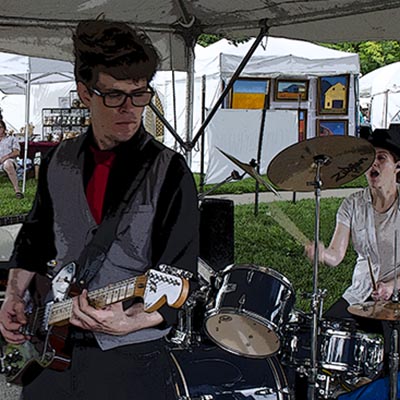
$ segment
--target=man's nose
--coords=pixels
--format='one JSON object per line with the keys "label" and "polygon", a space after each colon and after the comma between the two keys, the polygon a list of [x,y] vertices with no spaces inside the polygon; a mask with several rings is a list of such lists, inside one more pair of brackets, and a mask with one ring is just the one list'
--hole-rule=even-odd
{"label": "man's nose", "polygon": [[131,97],[127,96],[124,103],[120,106],[120,110],[121,109],[125,111],[131,111],[138,107],[133,105]]}

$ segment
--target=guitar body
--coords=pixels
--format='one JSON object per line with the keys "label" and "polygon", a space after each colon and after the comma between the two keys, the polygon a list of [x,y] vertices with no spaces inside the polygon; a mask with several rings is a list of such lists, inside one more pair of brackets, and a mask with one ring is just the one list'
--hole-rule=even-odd
{"label": "guitar body", "polygon": [[[45,368],[50,368],[61,371],[69,367],[71,353],[67,339],[69,326],[68,321],[71,315],[72,301],[68,294],[72,277],[75,272],[75,266],[70,263],[62,269],[52,281],[47,278],[36,275],[33,284],[33,303],[26,308],[27,319],[33,322],[32,327],[29,321],[24,330],[25,334],[31,336],[31,340],[27,341],[21,345],[6,344],[0,359],[7,382],[22,385],[28,384]],[[137,297],[143,298],[145,311],[151,312],[156,310],[166,303],[173,308],[180,308],[188,297],[189,283],[187,279],[154,270],[150,270],[144,275],[128,279],[88,293],[89,303],[96,308],[102,308],[111,304]],[[53,294],[52,298],[56,300],[46,302],[49,292]],[[33,304],[44,304],[44,306],[35,308]]]}
{"label": "guitar body", "polygon": [[26,385],[35,379],[44,368],[50,368],[58,371],[62,371],[69,367],[71,360],[71,351],[66,347],[68,332],[68,325],[62,326],[53,326],[48,337],[48,343],[46,348],[46,337],[36,336],[20,345],[7,344],[4,350],[4,364],[6,365],[5,372],[7,382],[19,385]]}

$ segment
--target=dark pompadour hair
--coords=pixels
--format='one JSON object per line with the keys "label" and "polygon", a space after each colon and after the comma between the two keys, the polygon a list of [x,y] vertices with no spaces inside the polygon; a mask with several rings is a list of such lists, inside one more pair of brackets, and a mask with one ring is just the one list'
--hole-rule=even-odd
{"label": "dark pompadour hair", "polygon": [[130,79],[137,80],[146,78],[149,83],[154,75],[158,67],[160,59],[156,50],[147,36],[144,32],[138,32],[125,23],[106,20],[86,20],[79,23],[73,37],[75,61],[75,77],[77,82],[81,82],[90,87],[94,86],[98,79],[99,72],[103,72],[108,74],[119,80]]}

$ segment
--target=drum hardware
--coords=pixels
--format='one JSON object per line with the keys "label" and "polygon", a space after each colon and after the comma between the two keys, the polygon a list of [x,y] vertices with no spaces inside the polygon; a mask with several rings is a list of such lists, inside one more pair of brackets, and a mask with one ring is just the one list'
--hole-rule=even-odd
{"label": "drum hardware", "polygon": [[245,174],[247,174],[254,179],[268,190],[272,192],[277,196],[280,197],[279,193],[275,189],[272,184],[264,180],[256,171],[257,163],[255,159],[251,159],[251,161],[247,164],[242,162],[236,158],[220,149],[220,148],[216,147],[221,153],[245,172],[241,177],[241,180]]}
{"label": "drum hardware", "polygon": [[198,276],[200,281],[204,282],[205,285],[214,285],[217,273],[215,271],[205,260],[200,257],[198,257],[197,270],[198,268]]}
{"label": "drum hardware", "polygon": [[170,342],[182,349],[188,349],[195,345],[198,345],[202,339],[201,334],[198,330],[194,329],[193,323],[194,319],[194,310],[197,304],[205,304],[209,296],[209,292],[210,288],[206,286],[202,286],[201,288],[192,294],[178,313],[178,326],[173,332],[170,338]]}
{"label": "drum hardware", "polygon": [[241,176],[238,171],[234,170],[232,170],[231,174],[226,178],[222,181],[218,183],[205,192],[199,193],[198,196],[198,200],[200,201],[204,200],[205,197],[211,194],[226,183],[228,183],[234,180],[236,181],[240,180],[244,177],[245,173],[244,172]]}
{"label": "drum hardware", "polygon": [[[278,188],[295,191],[307,191],[314,190],[315,198],[314,252],[313,269],[313,291],[311,301],[312,322],[311,337],[311,362],[309,376],[308,400],[316,400],[318,393],[317,370],[318,348],[318,325],[321,312],[322,295],[318,288],[319,246],[320,211],[320,201],[322,185],[326,188],[335,188],[356,178],[368,169],[375,159],[375,151],[372,145],[366,140],[348,136],[331,136],[329,137],[317,137],[300,142],[289,147],[280,152],[271,162],[268,167],[267,175],[272,183]],[[288,164],[292,169],[287,169]]]}

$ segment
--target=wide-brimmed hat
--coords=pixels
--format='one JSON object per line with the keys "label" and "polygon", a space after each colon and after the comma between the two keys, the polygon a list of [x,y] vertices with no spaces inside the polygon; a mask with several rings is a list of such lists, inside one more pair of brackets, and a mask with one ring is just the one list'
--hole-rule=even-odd
{"label": "wide-brimmed hat", "polygon": [[373,146],[385,149],[393,153],[400,159],[400,124],[391,124],[388,129],[383,129],[379,128],[372,131],[369,126],[362,126],[360,129],[360,136],[368,140]]}

